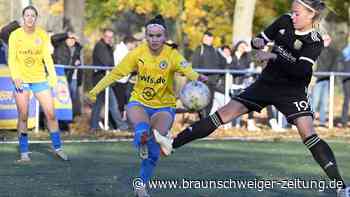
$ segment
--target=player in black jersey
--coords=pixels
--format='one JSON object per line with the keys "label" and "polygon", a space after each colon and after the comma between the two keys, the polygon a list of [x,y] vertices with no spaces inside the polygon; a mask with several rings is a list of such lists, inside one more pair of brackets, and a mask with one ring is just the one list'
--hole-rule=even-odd
{"label": "player in black jersey", "polygon": [[268,105],[273,105],[286,116],[289,122],[297,127],[300,135],[304,143],[311,152],[314,158],[331,180],[335,180],[341,184],[338,190],[338,196],[345,197],[350,197],[350,187],[346,188],[345,184],[338,170],[336,161],[332,151],[326,142],[318,137],[313,126],[313,114],[307,96],[307,90],[312,74],[312,67],[322,51],[323,45],[322,37],[313,29],[319,20],[321,12],[325,8],[325,4],[319,0],[294,0],[292,6],[292,12],[281,16],[255,38],[252,41],[252,47],[256,49],[261,49],[269,42],[274,42],[274,47],[271,53],[259,51],[257,57],[268,62],[259,79],[231,101],[216,112],[207,118],[200,120],[178,134],[176,138],[172,139],[163,136],[156,132],[153,133],[155,137],[165,155],[169,155],[173,148],[178,148],[191,141],[208,136],[220,126],[243,114],[253,111],[260,111]]}

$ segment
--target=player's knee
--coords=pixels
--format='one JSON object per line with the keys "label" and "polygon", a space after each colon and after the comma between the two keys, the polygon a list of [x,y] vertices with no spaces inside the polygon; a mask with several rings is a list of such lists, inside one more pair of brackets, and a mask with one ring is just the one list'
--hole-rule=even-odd
{"label": "player's knee", "polygon": [[52,111],[51,111],[47,113],[46,117],[48,121],[55,121],[56,119],[55,113]]}
{"label": "player's knee", "polygon": [[28,114],[26,113],[19,113],[19,121],[22,122],[26,122],[28,118]]}

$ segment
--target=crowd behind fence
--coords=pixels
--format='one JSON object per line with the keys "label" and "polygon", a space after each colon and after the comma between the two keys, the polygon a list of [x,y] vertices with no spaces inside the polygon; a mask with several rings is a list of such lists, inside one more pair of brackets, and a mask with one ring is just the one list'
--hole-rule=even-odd
{"label": "crowd behind fence", "polygon": [[[259,74],[259,72],[250,69],[244,70],[220,69],[194,69],[201,73],[221,74],[225,74],[225,103],[227,103],[231,100],[230,93],[231,86],[233,83],[233,78],[232,74]],[[335,81],[335,77],[349,77],[350,73],[340,72],[315,72],[314,75],[317,76],[328,76],[330,79],[329,101],[328,128],[334,128],[334,105]],[[66,69],[92,69],[107,70],[106,74],[113,68],[108,67],[89,65],[79,66],[79,67],[63,65],[55,65],[58,67],[62,67]],[[109,106],[108,101],[108,87],[105,91],[105,109],[104,120],[105,125],[108,125],[108,111]],[[281,116],[284,116],[279,112],[279,124],[281,124]],[[230,123],[226,125],[226,128],[232,127]],[[108,127],[104,128],[108,130]],[[38,127],[35,128],[38,130]]]}
{"label": "crowd behind fence", "polygon": [[[257,71],[251,70],[250,69],[244,70],[222,69],[194,69],[200,73],[209,74],[220,74],[225,75],[225,96],[224,103],[228,103],[231,99],[230,94],[230,90],[232,86],[233,82],[233,78],[232,74],[261,74]],[[329,101],[328,124],[328,128],[334,128],[334,112],[335,90],[335,77],[350,77],[350,73],[346,72],[315,72],[313,76],[328,76],[330,80],[329,93]],[[56,67],[67,69],[72,69],[95,70],[106,70],[106,74],[113,68],[109,67],[89,65],[74,66],[64,65],[56,65]],[[106,88],[105,93],[105,106],[104,121],[104,125],[107,125],[109,121],[109,115],[108,117],[109,109],[108,88]],[[39,132],[39,106],[37,103],[36,107],[37,107],[35,132]],[[278,121],[281,125],[283,115],[279,113],[278,117]],[[230,122],[229,124],[225,125],[225,128],[229,128],[232,126]],[[103,128],[106,130],[110,129],[107,126]]]}

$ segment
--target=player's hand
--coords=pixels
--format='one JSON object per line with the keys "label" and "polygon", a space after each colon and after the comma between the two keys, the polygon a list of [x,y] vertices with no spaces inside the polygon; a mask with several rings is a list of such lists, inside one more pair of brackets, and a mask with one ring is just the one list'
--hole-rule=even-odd
{"label": "player's hand", "polygon": [[208,77],[206,75],[200,74],[198,78],[198,81],[204,82],[208,81]]}
{"label": "player's hand", "polygon": [[54,88],[57,84],[57,77],[55,76],[49,76],[48,79],[48,83],[51,88]]}
{"label": "player's hand", "polygon": [[264,39],[260,38],[254,38],[252,41],[253,48],[254,47],[258,49],[263,49],[265,47],[265,43]]}
{"label": "player's hand", "polygon": [[257,51],[256,55],[256,59],[259,61],[264,61],[272,59],[276,59],[277,57],[277,55],[275,53],[267,52],[259,50],[260,51]]}
{"label": "player's hand", "polygon": [[21,79],[13,79],[13,84],[14,82],[16,92],[19,93],[23,92],[23,90],[22,83],[23,83]]}

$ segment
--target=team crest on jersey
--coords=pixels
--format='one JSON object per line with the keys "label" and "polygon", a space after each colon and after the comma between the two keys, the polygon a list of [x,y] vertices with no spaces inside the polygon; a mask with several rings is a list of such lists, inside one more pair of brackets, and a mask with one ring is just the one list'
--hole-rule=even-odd
{"label": "team crest on jersey", "polygon": [[183,68],[185,68],[189,66],[190,64],[188,61],[184,60],[185,61],[181,61],[180,64]]}
{"label": "team crest on jersey", "polygon": [[301,41],[297,39],[296,39],[294,43],[294,45],[293,45],[295,50],[300,50],[301,49],[303,44],[302,41]]}
{"label": "team crest on jersey", "polygon": [[168,63],[164,60],[160,62],[159,66],[161,69],[165,69],[168,65]]}
{"label": "team crest on jersey", "polygon": [[281,35],[284,35],[286,30],[284,29],[280,29],[279,32]]}
{"label": "team crest on jersey", "polygon": [[35,39],[35,43],[36,45],[40,45],[41,44],[41,40],[42,39],[39,38]]}

